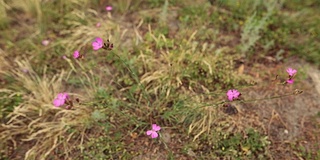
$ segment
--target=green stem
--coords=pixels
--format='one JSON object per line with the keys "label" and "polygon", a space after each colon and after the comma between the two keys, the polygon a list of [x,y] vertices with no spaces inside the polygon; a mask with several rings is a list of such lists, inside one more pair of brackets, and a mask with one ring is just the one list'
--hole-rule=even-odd
{"label": "green stem", "polygon": [[[301,94],[303,92],[299,92],[295,93],[295,92],[293,93],[282,95],[275,96],[262,98],[258,99],[241,100],[237,101],[243,103],[248,103],[256,101],[267,100],[275,99],[279,98],[286,97],[293,95]],[[193,109],[204,108],[202,107],[213,106],[217,106],[227,103],[227,101],[221,101],[216,103],[210,104],[202,104],[202,105],[195,108]],[[236,100],[235,102],[237,102]]]}
{"label": "green stem", "polygon": [[292,95],[296,95],[296,93],[289,93],[291,94],[280,95],[276,96],[268,97],[257,99],[242,100],[239,101],[245,103],[251,102],[265,100],[277,99],[278,98],[287,97]]}

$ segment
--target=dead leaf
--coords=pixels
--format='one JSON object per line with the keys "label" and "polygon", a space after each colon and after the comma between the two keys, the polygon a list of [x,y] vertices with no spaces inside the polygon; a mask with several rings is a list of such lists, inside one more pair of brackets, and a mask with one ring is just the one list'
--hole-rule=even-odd
{"label": "dead leaf", "polygon": [[244,70],[244,64],[241,64],[239,68],[238,67],[238,72],[239,74],[243,74]]}

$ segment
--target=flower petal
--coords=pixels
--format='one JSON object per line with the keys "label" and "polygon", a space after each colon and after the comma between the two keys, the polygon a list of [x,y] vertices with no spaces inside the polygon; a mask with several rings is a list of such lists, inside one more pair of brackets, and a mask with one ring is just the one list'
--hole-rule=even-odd
{"label": "flower petal", "polygon": [[106,10],[109,11],[111,11],[113,9],[112,6],[106,6]]}
{"label": "flower petal", "polygon": [[69,97],[68,93],[62,93],[63,97],[63,99],[68,99]]}
{"label": "flower petal", "polygon": [[161,127],[155,124],[152,124],[152,129],[153,131],[157,131],[161,130]]}
{"label": "flower petal", "polygon": [[92,45],[94,50],[98,50],[100,48],[98,43],[97,42],[93,42]]}
{"label": "flower petal", "polygon": [[156,132],[152,132],[151,137],[152,138],[157,138],[158,137],[158,133]]}
{"label": "flower petal", "polygon": [[93,48],[94,50],[98,50],[103,47],[102,46],[102,45],[95,41],[95,42],[92,43]]}
{"label": "flower petal", "polygon": [[287,83],[292,84],[294,83],[294,80],[292,79],[290,79],[286,81]]}
{"label": "flower petal", "polygon": [[57,99],[59,98],[55,99],[54,100],[53,102],[54,106],[58,107],[62,106],[65,102],[65,100],[63,99]]}
{"label": "flower petal", "polygon": [[240,96],[240,92],[239,91],[235,89],[230,89],[232,90],[228,90],[227,94],[228,98],[229,101],[233,101],[233,99],[238,98]]}
{"label": "flower petal", "polygon": [[64,99],[64,97],[63,93],[59,93],[56,98],[59,99]]}
{"label": "flower petal", "polygon": [[233,95],[235,98],[238,98],[240,94],[241,93],[236,90],[234,90]]}
{"label": "flower petal", "polygon": [[51,42],[48,40],[43,40],[42,43],[42,45],[46,46]]}
{"label": "flower petal", "polygon": [[228,90],[227,95],[227,96],[232,95],[232,90]]}
{"label": "flower petal", "polygon": [[151,135],[154,131],[153,130],[149,130],[145,133],[148,135]]}
{"label": "flower petal", "polygon": [[290,75],[288,76],[293,76],[297,71],[297,70],[290,68],[289,68],[285,71]]}
{"label": "flower petal", "polygon": [[97,42],[101,45],[103,44],[103,42],[102,38],[98,37],[94,40]]}
{"label": "flower petal", "polygon": [[76,50],[73,54],[73,57],[76,59],[80,57],[80,55],[79,51]]}

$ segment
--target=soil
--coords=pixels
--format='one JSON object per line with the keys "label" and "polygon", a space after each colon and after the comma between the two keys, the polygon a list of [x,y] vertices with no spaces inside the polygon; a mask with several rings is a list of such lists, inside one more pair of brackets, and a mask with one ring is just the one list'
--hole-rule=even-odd
{"label": "soil", "polygon": [[[297,69],[298,71],[294,85],[284,85],[286,86],[270,84],[269,85],[255,88],[248,93],[247,97],[255,97],[259,98],[285,94],[293,92],[296,89],[303,90],[302,94],[285,97],[278,99],[266,100],[248,104],[243,104],[238,106],[241,112],[258,115],[259,119],[264,125],[265,131],[272,143],[270,148],[273,159],[285,159],[300,158],[297,152],[300,151],[294,150],[302,146],[310,153],[314,156],[316,155],[320,148],[320,137],[318,136],[320,133],[320,71],[314,66],[296,58],[292,58],[284,63],[271,67],[274,69],[271,69],[264,65],[260,66],[259,70],[270,70],[270,75],[265,76],[270,80],[277,76],[273,74],[280,71],[284,72],[286,68],[291,67]],[[260,77],[258,73],[256,77]]]}

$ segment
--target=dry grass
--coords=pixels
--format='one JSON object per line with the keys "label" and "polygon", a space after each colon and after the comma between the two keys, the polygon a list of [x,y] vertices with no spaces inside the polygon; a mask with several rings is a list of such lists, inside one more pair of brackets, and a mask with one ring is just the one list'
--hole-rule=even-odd
{"label": "dry grass", "polygon": [[[11,94],[20,94],[23,98],[23,102],[19,106],[15,106],[13,112],[6,117],[8,119],[6,123],[1,126],[2,129],[0,138],[2,142],[11,142],[14,149],[25,143],[29,144],[30,148],[25,155],[25,159],[46,159],[54,151],[59,148],[59,154],[65,154],[67,158],[74,147],[83,143],[85,131],[90,127],[91,117],[91,111],[90,106],[81,105],[77,105],[71,110],[67,110],[53,107],[52,100],[59,91],[63,90],[62,82],[65,75],[64,71],[50,79],[46,75],[46,69],[44,69],[42,76],[37,75],[33,70],[27,60],[16,60],[17,68],[8,73],[9,74],[14,77],[23,89],[19,92],[7,90],[0,90],[3,92],[10,92]],[[28,72],[22,72],[23,69]]]}

